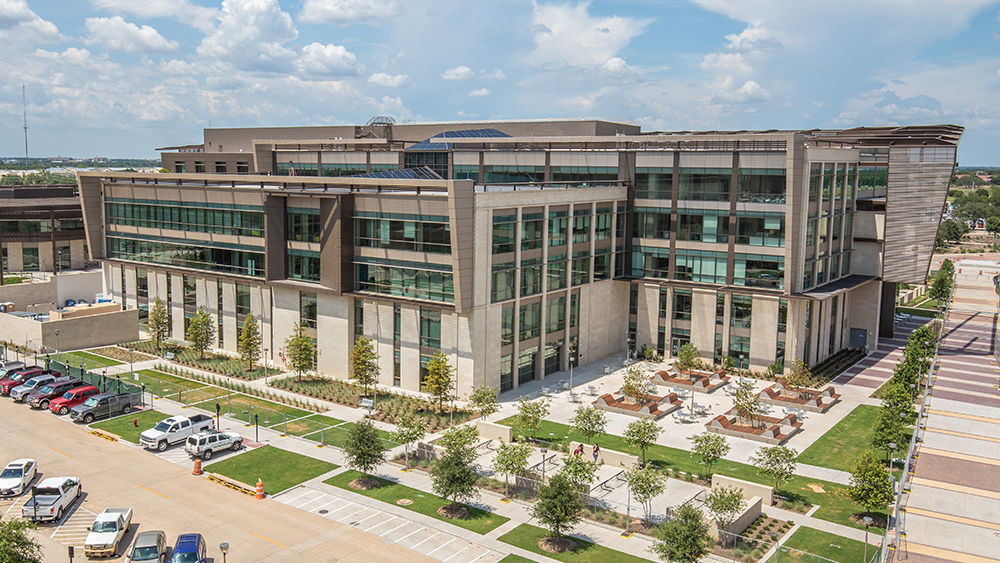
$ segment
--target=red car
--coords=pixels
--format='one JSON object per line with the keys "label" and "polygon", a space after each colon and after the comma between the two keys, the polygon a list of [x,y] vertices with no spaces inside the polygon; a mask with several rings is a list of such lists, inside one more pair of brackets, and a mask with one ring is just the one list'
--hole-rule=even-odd
{"label": "red car", "polygon": [[13,373],[0,381],[0,395],[9,396],[12,389],[20,385],[25,381],[43,373],[43,369],[39,367],[28,367]]}
{"label": "red car", "polygon": [[49,404],[49,409],[54,413],[62,415],[69,413],[70,409],[84,402],[88,398],[94,395],[100,394],[100,389],[90,385],[73,389],[68,391],[60,397],[52,400]]}

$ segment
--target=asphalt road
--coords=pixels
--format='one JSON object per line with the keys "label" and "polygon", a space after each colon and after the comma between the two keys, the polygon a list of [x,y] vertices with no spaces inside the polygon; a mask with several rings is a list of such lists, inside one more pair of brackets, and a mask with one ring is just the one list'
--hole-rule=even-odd
{"label": "asphalt road", "polygon": [[[58,524],[41,524],[36,534],[43,548],[46,563],[68,561],[67,545],[76,545],[76,561],[83,561],[82,546],[86,531],[95,514],[107,507],[133,507],[133,522],[126,539],[129,543],[138,531],[158,529],[166,532],[168,542],[172,544],[180,533],[199,532],[207,538],[209,562],[223,562],[219,546],[222,541],[231,544],[226,563],[294,561],[302,562],[353,561],[391,561],[395,563],[434,560],[351,527],[271,500],[257,500],[192,475],[188,469],[160,458],[152,453],[91,435],[86,428],[45,411],[35,411],[0,397],[0,465],[19,458],[35,458],[38,462],[40,477],[72,476],[81,478],[84,495],[73,511]],[[0,501],[0,513],[4,518],[20,514],[21,499]],[[117,557],[105,561],[124,561],[122,546]]]}

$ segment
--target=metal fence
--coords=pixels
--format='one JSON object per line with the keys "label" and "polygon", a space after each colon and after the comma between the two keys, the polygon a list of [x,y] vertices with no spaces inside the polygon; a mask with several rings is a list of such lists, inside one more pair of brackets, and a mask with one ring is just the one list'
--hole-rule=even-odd
{"label": "metal fence", "polygon": [[143,394],[144,390],[142,386],[133,384],[127,380],[123,380],[118,376],[114,377],[90,371],[83,368],[74,366],[57,361],[52,360],[45,362],[46,368],[60,372],[62,374],[77,377],[81,380],[99,389],[103,392],[138,394]]}

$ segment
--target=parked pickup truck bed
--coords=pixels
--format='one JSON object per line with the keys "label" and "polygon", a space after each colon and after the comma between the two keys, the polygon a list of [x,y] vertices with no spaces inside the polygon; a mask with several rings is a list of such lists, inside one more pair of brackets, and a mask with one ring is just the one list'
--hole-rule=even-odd
{"label": "parked pickup truck bed", "polygon": [[161,450],[166,450],[168,446],[179,443],[183,443],[187,437],[202,431],[215,428],[215,420],[209,416],[200,414],[189,417],[178,416],[165,419],[159,422],[154,428],[143,431],[140,436],[140,441],[144,448]]}
{"label": "parked pickup truck bed", "polygon": [[22,506],[22,518],[38,522],[43,521],[60,521],[65,512],[80,495],[82,491],[80,479],[75,477],[55,477],[42,480],[36,488],[32,497]]}
{"label": "parked pickup truck bed", "polygon": [[107,508],[96,517],[90,529],[84,544],[84,554],[88,557],[114,556],[122,539],[129,528],[132,516],[132,508]]}

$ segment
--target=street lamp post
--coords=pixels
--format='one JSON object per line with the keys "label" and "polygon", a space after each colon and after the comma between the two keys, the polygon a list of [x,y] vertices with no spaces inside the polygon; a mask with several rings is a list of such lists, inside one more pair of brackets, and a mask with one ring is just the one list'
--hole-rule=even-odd
{"label": "street lamp post", "polygon": [[223,555],[223,563],[226,563],[226,556],[229,549],[229,543],[225,542],[224,542],[220,544],[220,549]]}
{"label": "street lamp post", "polygon": [[134,371],[133,362],[134,358],[133,354],[134,350],[131,346],[128,350],[129,354],[130,374],[131,372],[134,378]]}
{"label": "street lamp post", "polygon": [[739,369],[742,371],[744,369],[744,365],[745,354],[740,354],[739,359],[740,357],[740,364]]}
{"label": "street lamp post", "polygon": [[542,477],[541,484],[544,485],[545,481],[545,462],[546,460],[547,448],[542,447],[540,450],[543,457],[542,462]]}
{"label": "street lamp post", "polygon": [[265,367],[264,383],[266,387],[267,384],[267,378],[269,374],[268,356],[269,350],[268,348],[264,348],[263,350],[265,358],[264,369]]}
{"label": "street lamp post", "polygon": [[55,350],[57,357],[60,349],[59,344],[59,333],[60,333],[59,329],[55,329],[54,332],[56,343]]}
{"label": "street lamp post", "polygon": [[892,463],[894,456],[895,449],[897,448],[897,444],[894,442],[890,442],[888,445],[889,451],[891,452],[891,456],[889,458],[888,462],[890,473],[891,475],[892,469]]}
{"label": "street lamp post", "polygon": [[450,425],[453,425],[454,419],[453,421],[454,411],[454,404],[455,398],[456,398],[454,394],[450,394],[449,399],[451,404],[450,409]]}
{"label": "street lamp post", "polygon": [[863,522],[865,526],[865,536],[864,549],[865,547],[864,556],[864,563],[868,563],[867,552],[868,554],[868,532],[869,528],[874,522],[872,518],[868,516],[863,517]]}
{"label": "street lamp post", "polygon": [[915,395],[916,383],[912,383],[908,386],[910,386],[911,392],[911,405],[915,399]]}

